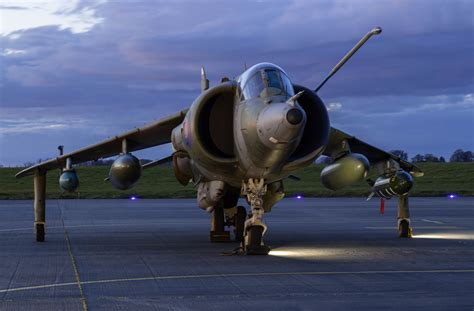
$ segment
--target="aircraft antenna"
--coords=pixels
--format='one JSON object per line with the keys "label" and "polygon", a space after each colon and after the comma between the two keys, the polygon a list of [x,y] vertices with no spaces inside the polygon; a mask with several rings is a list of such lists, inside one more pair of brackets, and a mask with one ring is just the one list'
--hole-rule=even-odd
{"label": "aircraft antenna", "polygon": [[201,92],[203,92],[209,88],[209,80],[207,79],[205,70],[203,66],[201,68]]}
{"label": "aircraft antenna", "polygon": [[331,71],[327,77],[318,85],[314,91],[314,92],[318,92],[331,77],[350,59],[359,49],[362,45],[366,43],[366,41],[370,39],[373,35],[377,35],[381,33],[382,29],[379,27],[375,27],[370,31],[351,49],[335,66]]}

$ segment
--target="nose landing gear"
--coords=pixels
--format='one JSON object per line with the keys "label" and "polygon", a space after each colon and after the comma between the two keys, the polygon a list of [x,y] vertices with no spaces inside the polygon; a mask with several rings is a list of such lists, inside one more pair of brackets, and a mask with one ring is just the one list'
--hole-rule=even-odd
{"label": "nose landing gear", "polygon": [[242,247],[245,254],[250,255],[267,255],[271,248],[263,244],[263,236],[267,229],[267,227],[262,221],[264,212],[263,205],[263,197],[267,191],[267,187],[264,182],[264,179],[249,179],[247,183],[243,183],[242,188],[242,194],[247,196],[247,199],[251,207],[251,214],[245,222],[244,235],[242,243]]}

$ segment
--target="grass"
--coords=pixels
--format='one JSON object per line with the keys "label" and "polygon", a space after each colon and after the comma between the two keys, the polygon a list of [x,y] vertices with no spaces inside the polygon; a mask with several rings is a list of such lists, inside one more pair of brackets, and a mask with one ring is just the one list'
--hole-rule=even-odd
{"label": "grass", "polygon": [[[98,198],[127,198],[133,194],[143,198],[180,198],[195,197],[195,190],[192,185],[184,187],[177,182],[170,167],[158,167],[144,171],[141,179],[133,189],[125,191],[120,191],[113,188],[109,182],[103,182],[104,178],[108,176],[108,167],[79,167],[77,171],[80,181],[79,194],[62,194],[58,185],[58,171],[50,171],[47,175],[47,198],[74,198],[78,197],[91,199]],[[451,192],[464,196],[474,196],[474,163],[420,163],[419,165],[425,173],[425,177],[415,178],[415,184],[411,193],[412,196],[444,196]],[[317,197],[322,196],[326,197],[363,196],[368,194],[370,190],[369,186],[363,181],[339,191],[332,191],[324,188],[320,182],[319,177],[323,165],[312,165],[294,172],[294,175],[300,177],[302,181],[285,180],[285,188],[287,196],[292,196],[298,194]],[[13,176],[22,168],[0,168],[0,199],[33,199],[33,177],[26,177],[17,179]]]}

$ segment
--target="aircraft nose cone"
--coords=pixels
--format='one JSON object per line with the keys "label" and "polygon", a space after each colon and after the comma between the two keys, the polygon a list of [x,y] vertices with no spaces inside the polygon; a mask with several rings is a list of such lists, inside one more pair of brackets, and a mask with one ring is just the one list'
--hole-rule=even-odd
{"label": "aircraft nose cone", "polygon": [[296,125],[302,122],[304,116],[301,110],[296,108],[293,108],[289,110],[286,115],[286,118],[289,123],[293,125]]}

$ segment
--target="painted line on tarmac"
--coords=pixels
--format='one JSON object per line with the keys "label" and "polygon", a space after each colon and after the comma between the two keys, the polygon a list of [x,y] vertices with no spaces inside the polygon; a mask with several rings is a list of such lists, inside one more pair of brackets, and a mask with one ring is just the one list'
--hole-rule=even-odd
{"label": "painted line on tarmac", "polygon": [[[292,272],[279,272],[257,273],[216,274],[179,275],[165,276],[128,278],[81,281],[81,285],[106,284],[113,283],[147,281],[172,280],[193,279],[218,278],[247,277],[266,277],[289,276],[321,276],[344,275],[367,275],[390,274],[449,274],[474,273],[474,269],[444,269],[438,270],[385,270],[363,271],[314,271]],[[66,283],[55,283],[42,285],[22,287],[4,289],[0,290],[0,293],[18,292],[23,291],[42,289],[73,286],[77,286],[77,282],[68,282]]]}
{"label": "painted line on tarmac", "polygon": [[421,219],[421,221],[431,223],[440,224],[444,224],[444,223],[440,221],[436,221],[427,219]]}
{"label": "painted line on tarmac", "polygon": [[[139,226],[154,225],[158,226],[165,225],[206,225],[210,222],[207,219],[202,221],[176,222],[140,222],[128,223],[106,224],[94,224],[86,225],[88,224],[80,225],[69,225],[65,227],[69,229],[80,228],[107,227],[124,226]],[[267,221],[267,223],[274,224],[315,224],[315,221]],[[15,228],[5,229],[0,229],[0,232],[30,231],[34,231],[33,225],[32,227]],[[63,229],[63,226],[47,226],[47,229]]]}
{"label": "painted line on tarmac", "polygon": [[[463,229],[463,227],[453,226],[416,226],[413,228],[417,230],[420,229]],[[397,227],[393,226],[381,226],[379,227],[371,226],[369,227],[365,227],[366,229],[381,230],[398,230]]]}
{"label": "painted line on tarmac", "polygon": [[[103,224],[81,225],[74,225],[66,226],[66,228],[80,228],[101,227],[105,227],[124,226],[128,226],[139,225],[137,226],[146,225],[193,225],[208,224],[208,221],[197,222],[195,221],[193,222],[155,222],[151,223],[145,222],[128,223],[108,224]],[[25,231],[34,231],[34,227],[29,227],[27,228],[25,227],[23,228],[0,229],[0,232],[4,232]],[[47,226],[47,229],[63,229],[63,226]]]}

